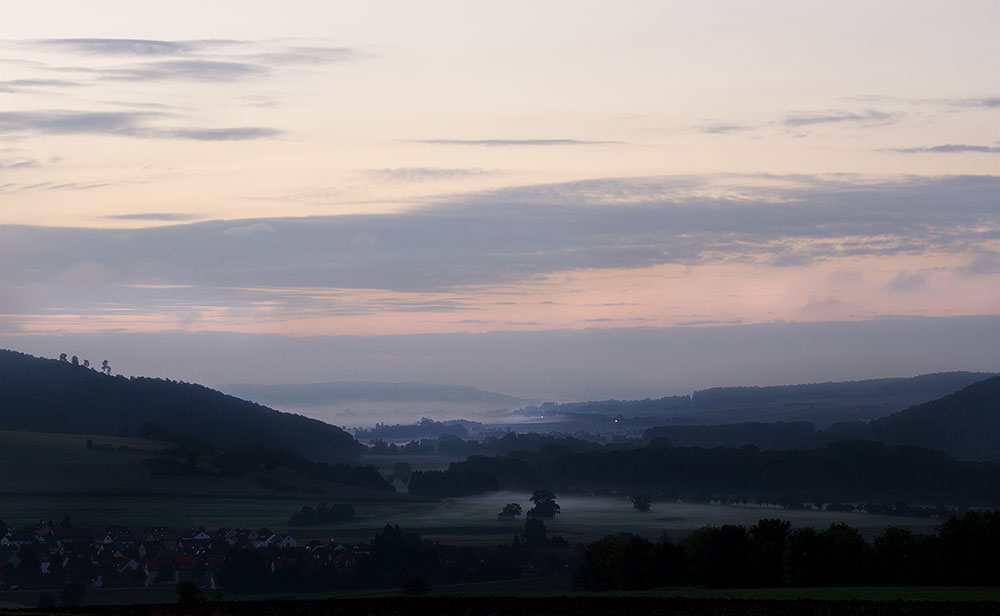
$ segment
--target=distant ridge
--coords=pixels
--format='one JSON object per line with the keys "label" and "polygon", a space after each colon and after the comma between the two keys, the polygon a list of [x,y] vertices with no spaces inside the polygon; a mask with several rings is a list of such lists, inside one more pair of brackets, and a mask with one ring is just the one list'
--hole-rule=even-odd
{"label": "distant ridge", "polygon": [[283,384],[273,385],[239,384],[225,385],[220,388],[236,395],[277,405],[286,404],[309,405],[367,400],[393,402],[432,402],[492,404],[499,408],[513,408],[526,404],[527,400],[466,386],[408,382],[343,381],[307,384]]}
{"label": "distant ridge", "polygon": [[717,387],[695,391],[689,396],[673,396],[656,399],[630,400],[611,400],[564,403],[546,403],[521,409],[520,415],[590,415],[656,418],[663,421],[659,425],[713,425],[752,422],[809,422],[821,428],[845,422],[870,421],[949,394],[998,374],[956,371],[928,374],[912,377],[886,378],[851,381],[769,386]]}
{"label": "distant ridge", "polygon": [[884,378],[849,381],[770,386],[718,387],[695,391],[692,395],[692,404],[697,407],[710,408],[733,406],[755,406],[813,399],[831,399],[870,397],[923,395],[932,398],[942,396],[977,382],[997,375],[993,373],[982,373],[955,371],[927,374],[914,377]]}
{"label": "distant ridge", "polygon": [[1000,460],[1000,376],[981,381],[941,398],[893,414],[874,421],[867,425],[868,437],[890,444],[912,444],[940,450],[959,459],[972,460]]}
{"label": "distant ridge", "polygon": [[352,462],[359,456],[362,446],[342,429],[315,419],[277,411],[200,385],[155,378],[110,376],[68,361],[40,358],[10,350],[0,350],[0,429],[97,434],[137,434],[144,423],[149,422],[170,430],[202,439],[222,447],[246,447],[261,443],[275,449],[299,452],[313,459],[331,462]]}

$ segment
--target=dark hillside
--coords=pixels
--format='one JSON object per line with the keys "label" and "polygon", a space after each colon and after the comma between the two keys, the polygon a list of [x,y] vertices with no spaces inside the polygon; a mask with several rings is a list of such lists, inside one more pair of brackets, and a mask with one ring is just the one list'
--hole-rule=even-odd
{"label": "dark hillside", "polygon": [[778,405],[794,403],[826,401],[844,403],[854,400],[877,400],[911,396],[922,397],[926,400],[940,397],[982,380],[997,375],[989,373],[957,372],[943,372],[908,378],[886,378],[855,381],[817,383],[796,385],[753,387],[720,387],[696,391],[692,395],[692,406],[706,408],[745,407]]}
{"label": "dark hillside", "polygon": [[941,450],[956,458],[972,460],[1000,460],[1000,377],[993,377],[974,384],[954,393],[871,422],[867,427],[869,437],[890,444],[913,444]]}
{"label": "dark hillside", "polygon": [[0,429],[97,434],[137,434],[144,423],[151,422],[172,431],[193,436],[224,448],[251,446],[259,442],[275,449],[298,452],[310,458],[330,462],[349,462],[357,459],[362,447],[350,435],[339,428],[310,418],[278,411],[224,394],[200,385],[155,378],[111,376],[67,361],[45,359],[7,350],[0,350]]}

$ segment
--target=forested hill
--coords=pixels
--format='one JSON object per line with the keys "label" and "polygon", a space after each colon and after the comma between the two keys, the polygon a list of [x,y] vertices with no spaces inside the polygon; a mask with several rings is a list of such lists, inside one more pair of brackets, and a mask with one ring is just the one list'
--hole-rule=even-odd
{"label": "forested hill", "polygon": [[40,358],[9,350],[0,350],[0,429],[99,434],[137,434],[144,423],[150,422],[169,430],[199,438],[224,448],[250,446],[259,443],[275,449],[298,452],[310,458],[330,462],[350,462],[356,460],[363,448],[356,440],[338,427],[298,415],[281,412],[198,385],[156,378],[111,376],[72,362]]}
{"label": "forested hill", "polygon": [[977,373],[956,371],[921,375],[910,378],[884,378],[853,381],[817,383],[795,385],[752,387],[719,387],[696,391],[692,395],[692,406],[704,408],[760,406],[776,405],[815,400],[833,401],[866,398],[887,398],[913,396],[921,396],[931,400],[940,397],[982,380],[996,375],[992,373]]}
{"label": "forested hill", "polygon": [[891,444],[913,444],[941,450],[957,458],[975,460],[1000,460],[1000,377],[994,377],[974,384],[954,393],[871,422],[867,427],[867,437]]}

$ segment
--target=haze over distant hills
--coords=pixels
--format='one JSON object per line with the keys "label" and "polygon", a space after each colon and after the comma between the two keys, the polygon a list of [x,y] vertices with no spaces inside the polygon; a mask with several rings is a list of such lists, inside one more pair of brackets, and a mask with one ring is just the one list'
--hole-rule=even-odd
{"label": "haze over distant hills", "polygon": [[522,409],[519,414],[524,416],[543,415],[550,418],[559,417],[568,421],[580,421],[593,416],[635,418],[646,418],[659,421],[656,425],[717,425],[747,422],[809,422],[821,428],[840,422],[869,421],[946,395],[995,375],[995,373],[943,372],[907,378],[890,378],[758,387],[718,387],[696,391],[690,396],[670,396],[656,399],[591,401],[558,404],[550,403]]}
{"label": "haze over distant hills", "polygon": [[342,425],[368,425],[380,421],[415,421],[423,415],[431,415],[438,419],[463,418],[492,411],[521,408],[532,401],[461,385],[357,381],[280,385],[236,384],[219,386],[221,390],[233,395],[285,410],[294,411],[326,421]]}

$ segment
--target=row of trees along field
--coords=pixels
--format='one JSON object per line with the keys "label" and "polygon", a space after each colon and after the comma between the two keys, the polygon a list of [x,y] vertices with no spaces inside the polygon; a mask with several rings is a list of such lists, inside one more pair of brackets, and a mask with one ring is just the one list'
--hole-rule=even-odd
{"label": "row of trees along field", "polygon": [[594,492],[608,488],[633,492],[752,496],[773,502],[796,501],[824,502],[877,500],[891,494],[894,499],[919,502],[931,499],[991,506],[1000,504],[1000,463],[959,461],[938,451],[912,446],[887,447],[879,442],[855,440],[835,442],[818,449],[795,451],[762,451],[756,447],[722,448],[673,447],[669,442],[655,442],[646,447],[621,450],[576,452],[552,445],[535,452],[522,451],[509,456],[473,456],[462,462],[452,463],[446,471],[413,471],[409,484],[410,494],[435,497],[460,496],[504,489],[531,489],[541,483],[561,489],[573,489]]}
{"label": "row of trees along field", "polygon": [[610,536],[589,545],[574,578],[579,587],[588,590],[628,590],[672,586],[755,587],[841,585],[1000,585],[1000,511],[954,517],[939,526],[935,535],[919,535],[901,527],[889,527],[869,542],[855,529],[839,522],[820,532],[810,527],[792,529],[789,522],[775,519],[763,519],[750,528],[734,525],[702,527],[675,544],[665,540],[656,543],[639,536],[626,535]]}

